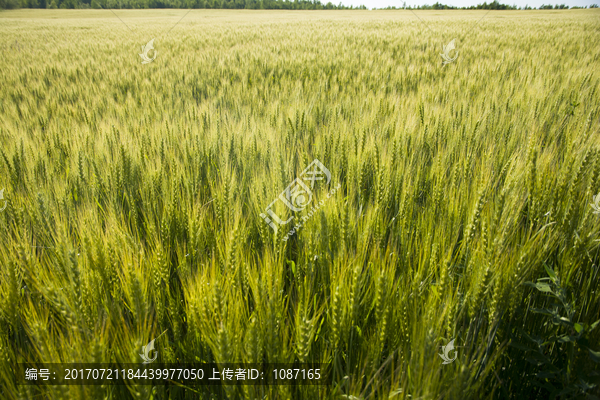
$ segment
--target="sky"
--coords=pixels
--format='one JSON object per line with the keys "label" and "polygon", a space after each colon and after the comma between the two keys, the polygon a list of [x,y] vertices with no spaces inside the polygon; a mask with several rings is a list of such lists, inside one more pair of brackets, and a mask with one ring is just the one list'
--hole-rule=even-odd
{"label": "sky", "polygon": [[[509,5],[515,5],[518,7],[523,7],[527,5],[538,8],[543,4],[564,4],[570,7],[575,6],[588,6],[594,4],[600,5],[600,0],[514,0],[497,0],[501,3]],[[337,5],[340,1],[345,6],[354,6],[365,5],[368,9],[377,8],[384,8],[388,6],[402,7],[403,2],[398,0],[322,0],[321,3],[326,3],[329,1]],[[467,7],[473,5],[481,4],[484,2],[490,3],[494,0],[451,0],[447,1],[441,0],[406,0],[407,5],[415,6],[427,4],[431,5],[437,2],[458,7]]]}

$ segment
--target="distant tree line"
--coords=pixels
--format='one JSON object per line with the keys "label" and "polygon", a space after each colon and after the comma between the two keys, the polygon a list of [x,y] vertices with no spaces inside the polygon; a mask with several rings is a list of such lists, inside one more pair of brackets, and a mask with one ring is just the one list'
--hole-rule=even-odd
{"label": "distant tree line", "polygon": [[[399,7],[391,6],[380,9],[391,10],[398,10],[402,9],[417,10],[442,10],[459,9],[466,10],[479,9],[502,10],[533,10],[537,8],[528,7],[528,5],[522,8],[512,4],[512,6],[500,3],[496,0],[488,4],[485,2],[476,6],[462,7],[456,7],[443,4],[436,2],[435,4],[431,5],[426,4],[421,6],[410,6],[408,5]],[[575,6],[570,7],[563,4],[561,5],[542,5],[539,9],[576,9],[587,8]],[[588,7],[591,8],[598,8],[598,4],[593,4]]]}
{"label": "distant tree line", "polygon": [[[151,8],[185,8],[208,9],[271,9],[294,10],[321,10],[358,9],[367,10],[366,6],[362,5],[357,7],[349,6],[343,6],[340,2],[337,6],[330,2],[324,4],[319,0],[191,0],[0,0],[0,9],[29,8],[58,8],[65,9],[88,8],[140,9]],[[426,10],[469,9],[513,10],[520,9],[528,10],[536,9],[526,6],[524,8],[502,4],[495,0],[489,4],[485,2],[476,6],[464,7],[449,6],[438,2],[432,5],[380,8],[385,10],[414,9]],[[565,4],[552,6],[543,4],[539,9],[570,9]],[[588,8],[598,8],[598,5],[594,4]],[[587,7],[571,7],[572,9]]]}
{"label": "distant tree line", "polygon": [[329,2],[325,5],[318,0],[253,0],[0,0],[0,9],[27,8],[58,8],[67,9],[90,8],[135,9],[158,8],[180,8],[213,9],[272,9],[295,10],[322,10],[345,9],[368,9],[363,5],[357,7],[338,5]]}

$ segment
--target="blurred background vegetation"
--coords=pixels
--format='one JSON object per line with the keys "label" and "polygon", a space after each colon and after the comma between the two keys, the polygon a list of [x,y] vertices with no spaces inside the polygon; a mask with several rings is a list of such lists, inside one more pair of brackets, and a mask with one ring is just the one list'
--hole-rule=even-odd
{"label": "blurred background vegetation", "polygon": [[[324,4],[319,0],[191,0],[0,0],[0,9],[34,8],[65,9],[105,8],[118,9],[151,9],[174,8],[211,9],[258,9],[303,10],[328,10],[357,9],[366,10],[367,6],[361,5],[356,7],[352,6],[345,6],[340,3],[336,5],[331,2]],[[406,9],[438,10],[463,9],[515,10],[520,9],[530,10],[535,9],[527,6],[523,8],[500,3],[496,0],[489,4],[485,2],[476,6],[462,7],[454,7],[437,2],[432,5],[413,6],[407,5]],[[569,6],[563,5],[543,5],[538,9],[569,9]],[[400,10],[404,7],[389,6],[381,9],[394,10]],[[593,4],[588,8],[597,8],[599,5]],[[574,6],[573,9],[587,8]]]}

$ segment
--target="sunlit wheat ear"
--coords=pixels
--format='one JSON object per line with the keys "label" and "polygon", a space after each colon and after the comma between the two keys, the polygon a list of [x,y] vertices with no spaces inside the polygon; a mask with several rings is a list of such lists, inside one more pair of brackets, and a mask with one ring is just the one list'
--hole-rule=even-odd
{"label": "sunlit wheat ear", "polygon": [[226,267],[227,273],[231,274],[235,273],[235,270],[239,267],[238,262],[236,258],[236,251],[239,241],[238,227],[236,226],[231,233],[230,239],[228,245],[227,257],[226,262]]}
{"label": "sunlit wheat ear", "polygon": [[480,221],[479,219],[484,205],[485,192],[481,191],[478,197],[471,219],[470,223],[466,232],[466,245],[471,244],[474,239],[476,231]]}
{"label": "sunlit wheat ear", "polygon": [[472,296],[470,305],[469,314],[472,318],[477,313],[479,313],[485,293],[487,286],[488,281],[491,275],[491,269],[489,264],[484,271],[481,277],[476,284]]}
{"label": "sunlit wheat ear", "polygon": [[261,360],[263,353],[263,340],[256,317],[252,317],[247,330],[244,344],[245,348],[245,357],[247,362],[254,363],[258,362]]}
{"label": "sunlit wheat ear", "polygon": [[351,328],[355,327],[358,322],[360,308],[359,306],[359,302],[361,298],[361,273],[359,265],[355,265],[352,269],[352,274],[351,285],[348,302],[349,322]]}
{"label": "sunlit wheat ear", "polygon": [[378,337],[378,351],[382,351],[388,332],[388,313],[389,309],[387,305],[387,285],[385,277],[382,274],[377,277],[376,284],[375,312],[379,334]]}
{"label": "sunlit wheat ear", "polygon": [[494,322],[498,318],[502,315],[505,309],[506,305],[504,281],[504,277],[501,273],[497,273],[493,285],[493,292],[488,311],[489,312],[488,319],[490,324]]}
{"label": "sunlit wheat ear", "polygon": [[266,355],[269,362],[281,362],[281,351],[282,351],[280,338],[281,322],[279,318],[279,307],[276,303],[277,296],[272,292],[264,305],[264,315],[265,323],[263,333],[265,336],[265,345],[267,342],[269,346],[265,346]]}
{"label": "sunlit wheat ear", "polygon": [[340,296],[340,290],[339,286],[337,286],[332,294],[330,310],[329,323],[331,331],[331,341],[335,349],[340,342],[342,315],[342,306]]}
{"label": "sunlit wheat ear", "polygon": [[519,306],[520,296],[519,290],[517,289],[522,282],[523,276],[522,277],[524,262],[524,257],[522,256],[509,276],[509,280],[510,284],[508,286],[511,290],[509,296],[508,305],[508,309],[511,316],[514,314],[518,306]]}
{"label": "sunlit wheat ear", "polygon": [[169,313],[173,334],[175,341],[180,342],[182,339],[182,335],[183,331],[181,315],[181,306],[180,301],[181,297],[177,291],[174,289],[168,291],[168,295]]}

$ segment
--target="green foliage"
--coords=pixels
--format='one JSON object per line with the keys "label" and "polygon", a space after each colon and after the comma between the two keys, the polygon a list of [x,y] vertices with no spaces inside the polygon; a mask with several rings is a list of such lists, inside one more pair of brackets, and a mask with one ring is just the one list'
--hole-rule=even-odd
{"label": "green foliage", "polygon": [[0,10],[7,9],[14,9],[22,7],[19,1],[19,0],[0,0]]}
{"label": "green foliage", "polygon": [[[197,0],[121,0],[117,2],[113,0],[53,0],[48,3],[47,8],[75,9],[84,8],[124,9],[171,8],[216,9],[271,9],[294,10],[322,10],[345,9],[367,9],[364,5],[357,7],[351,6],[335,5],[330,2],[324,4],[319,0]],[[46,0],[41,0],[41,3],[35,0],[13,0],[0,0],[0,9],[29,8],[46,8]]]}
{"label": "green foliage", "polygon": [[[597,364],[600,364],[600,352],[594,350],[590,341],[592,334],[600,324],[600,319],[590,324],[585,322],[575,322],[574,318],[576,313],[574,302],[569,300],[566,289],[561,286],[560,279],[551,267],[544,264],[548,277],[538,279],[536,283],[525,282],[525,285],[533,287],[549,298],[542,301],[545,308],[528,307],[530,312],[546,317],[541,328],[535,332],[524,332],[521,328],[513,346],[525,351],[526,361],[538,367],[539,371],[534,374],[537,379],[536,384],[548,390],[550,398],[594,398],[590,395],[595,392],[600,385],[600,372]],[[523,338],[529,339],[528,345],[517,342]]]}
{"label": "green foliage", "polygon": [[[437,2],[432,5],[425,4],[418,6],[414,6],[406,5],[406,9],[436,10],[471,9],[478,9],[501,10],[515,10],[518,8],[516,6],[512,6],[500,3],[496,0],[488,4],[487,2],[482,3],[475,6],[464,7],[460,7],[450,6]],[[402,9],[403,7],[388,6],[388,7],[384,9]]]}

